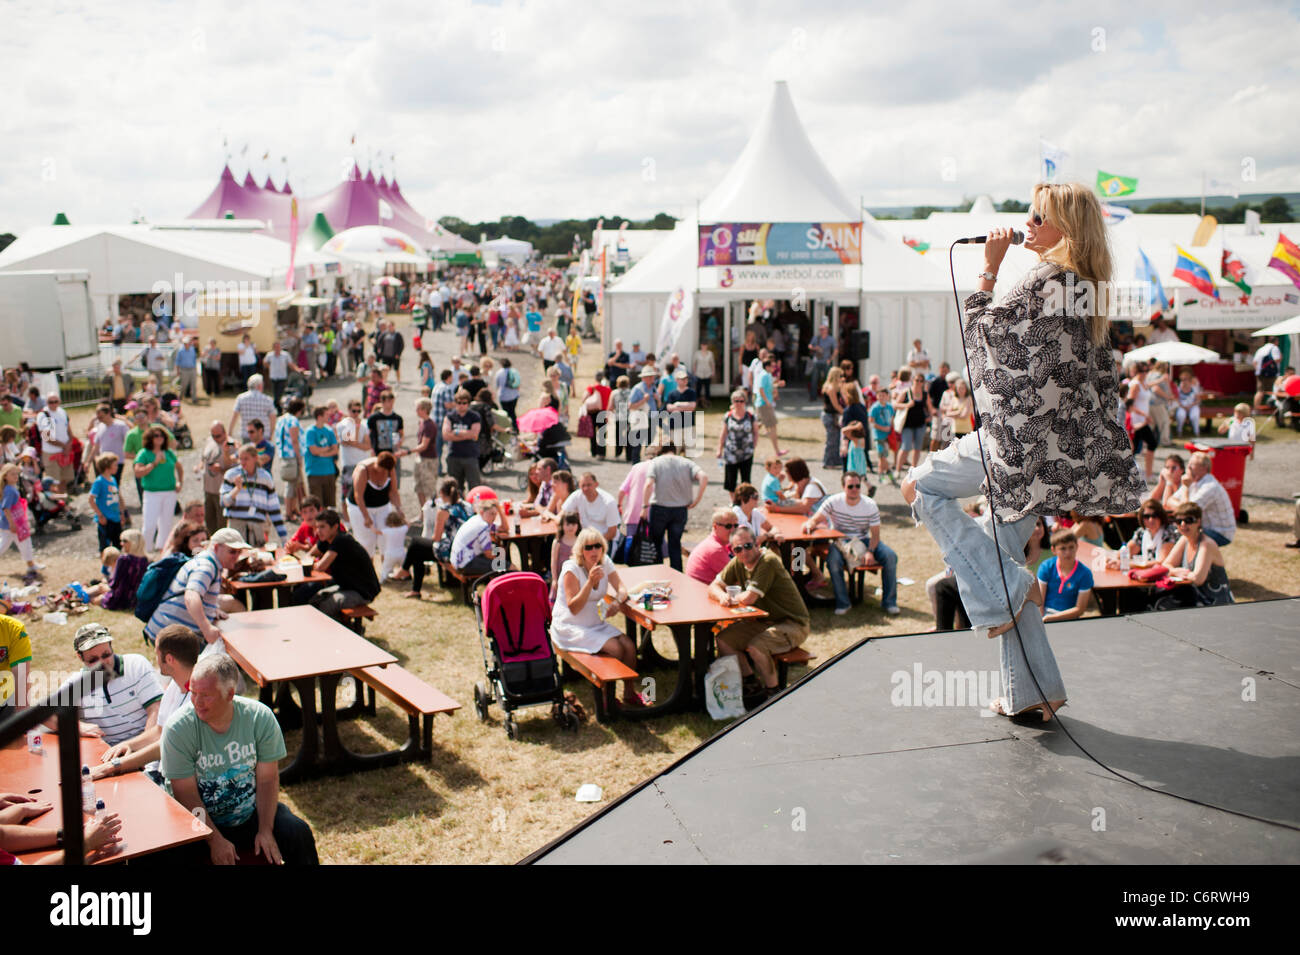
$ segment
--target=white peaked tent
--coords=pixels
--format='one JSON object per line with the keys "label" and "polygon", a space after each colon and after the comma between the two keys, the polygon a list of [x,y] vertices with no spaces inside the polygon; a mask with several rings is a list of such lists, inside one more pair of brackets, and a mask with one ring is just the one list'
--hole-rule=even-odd
{"label": "white peaked tent", "polygon": [[486,256],[492,256],[498,260],[520,265],[532,257],[534,249],[532,243],[504,236],[499,238],[480,242],[478,248]]}
{"label": "white peaked tent", "polygon": [[[700,310],[709,312],[702,335],[705,343],[729,343],[730,360],[718,362],[718,375],[728,387],[737,379],[732,364],[743,338],[748,303],[754,299],[805,300],[814,327],[823,320],[831,324],[833,335],[854,324],[871,332],[871,357],[861,368],[866,373],[881,372],[902,362],[912,338],[922,337],[931,353],[954,354],[959,348],[947,273],[888,233],[843,192],[807,136],[785,82],[777,82],[761,120],[735,164],[699,206],[698,217],[687,217],[608,291],[606,345],[617,339],[654,345],[667,301],[677,288],[697,290],[695,316],[687,321],[676,349],[682,355],[692,354],[701,339]],[[729,269],[698,267],[700,222],[709,225],[724,223],[862,223],[862,264],[802,271],[809,280],[778,268],[737,281]]]}

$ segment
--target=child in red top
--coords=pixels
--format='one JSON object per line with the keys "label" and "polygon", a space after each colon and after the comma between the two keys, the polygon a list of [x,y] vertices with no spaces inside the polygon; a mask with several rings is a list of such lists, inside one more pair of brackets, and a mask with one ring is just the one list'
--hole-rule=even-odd
{"label": "child in red top", "polygon": [[320,499],[310,494],[301,502],[300,511],[303,520],[299,527],[286,546],[287,553],[294,554],[304,551],[310,552],[314,549],[317,541],[314,529],[314,522],[320,510]]}

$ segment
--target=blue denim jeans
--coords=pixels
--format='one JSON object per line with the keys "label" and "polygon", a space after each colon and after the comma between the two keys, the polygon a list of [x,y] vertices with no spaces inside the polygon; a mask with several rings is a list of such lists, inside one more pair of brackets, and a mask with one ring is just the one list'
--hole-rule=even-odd
{"label": "blue denim jeans", "polygon": [[[974,628],[988,628],[1012,620],[998,564],[1004,569],[1012,607],[1019,611],[1035,578],[1024,565],[1024,547],[1038,518],[1029,516],[1009,524],[997,522],[997,546],[992,535],[992,515],[973,519],[961,506],[960,499],[979,495],[984,478],[976,432],[965,435],[911,470],[910,476],[916,483],[917,496],[912,508],[915,519],[924,523],[940,548],[945,561],[953,570],[966,612]],[[1041,615],[1032,605],[1019,619],[1019,625],[999,637],[1003,690],[1009,702],[1008,712],[1016,713],[1042,702],[1066,699],[1063,681],[1048,641]]]}
{"label": "blue denim jeans", "polygon": [[[881,566],[882,608],[886,609],[897,606],[897,554],[882,542],[869,551]],[[839,548],[832,543],[827,560],[827,568],[830,578],[837,608],[848,608],[851,604],[849,595],[845,559]]]}

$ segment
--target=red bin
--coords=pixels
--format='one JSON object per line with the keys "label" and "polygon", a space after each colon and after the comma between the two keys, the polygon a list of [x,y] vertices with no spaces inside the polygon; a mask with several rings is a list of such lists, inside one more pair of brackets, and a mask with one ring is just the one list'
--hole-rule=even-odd
{"label": "red bin", "polygon": [[1228,444],[1214,447],[1197,443],[1186,443],[1185,448],[1190,451],[1198,451],[1210,454],[1212,458],[1211,473],[1226,490],[1239,522],[1244,523],[1241,519],[1242,511],[1241,505],[1246,461],[1251,451],[1250,444]]}

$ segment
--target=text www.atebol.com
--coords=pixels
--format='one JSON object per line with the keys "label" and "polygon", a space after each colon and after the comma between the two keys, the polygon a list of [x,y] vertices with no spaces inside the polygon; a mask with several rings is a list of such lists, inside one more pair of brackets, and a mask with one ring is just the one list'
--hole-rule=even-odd
{"label": "text www.atebol.com", "polygon": [[1139,916],[1115,916],[1115,926],[1197,928],[1208,931],[1211,927],[1250,927],[1250,916],[1187,916],[1169,915],[1165,916],[1149,915]]}

